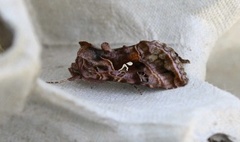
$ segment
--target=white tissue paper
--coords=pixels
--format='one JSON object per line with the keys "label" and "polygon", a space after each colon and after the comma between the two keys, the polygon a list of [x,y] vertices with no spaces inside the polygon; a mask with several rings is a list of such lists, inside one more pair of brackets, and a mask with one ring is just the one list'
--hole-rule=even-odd
{"label": "white tissue paper", "polygon": [[[139,142],[152,141],[175,142],[205,142],[212,135],[219,133],[228,134],[234,141],[240,141],[240,101],[230,93],[223,91],[204,81],[205,77],[207,60],[215,41],[240,18],[240,0],[214,0],[210,1],[206,0],[193,2],[189,0],[174,0],[170,1],[160,0],[145,1],[141,0],[123,0],[119,1],[107,0],[103,1],[91,0],[73,0],[69,1],[61,0],[27,0],[23,1],[17,0],[4,1],[0,0],[0,11],[3,18],[12,25],[15,36],[13,46],[0,55],[0,92],[1,96],[0,103],[0,141],[58,141],[71,142],[94,141],[104,142],[121,141],[133,141]],[[171,90],[153,89],[139,86],[142,96],[132,85],[109,82],[97,82],[75,81],[52,85],[44,82],[64,79],[71,76],[67,69],[75,59],[79,47],[78,43],[82,39],[98,45],[107,40],[113,48],[135,44],[142,40],[156,40],[167,43],[183,58],[190,60],[190,64],[184,65],[190,81],[186,86]],[[43,47],[41,57],[42,69],[38,69],[40,58],[39,42],[35,38],[37,37]],[[11,60],[22,61],[21,63],[5,60],[5,58]],[[20,5],[15,7],[16,3]]]}

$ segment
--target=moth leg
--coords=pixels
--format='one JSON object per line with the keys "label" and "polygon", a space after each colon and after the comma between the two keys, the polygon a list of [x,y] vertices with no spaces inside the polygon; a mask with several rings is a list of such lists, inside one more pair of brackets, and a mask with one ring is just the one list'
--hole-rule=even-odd
{"label": "moth leg", "polygon": [[137,92],[141,95],[143,95],[142,91],[135,85],[132,86],[137,90]]}
{"label": "moth leg", "polygon": [[179,59],[182,63],[190,63],[190,61],[186,59],[182,59],[180,56]]}

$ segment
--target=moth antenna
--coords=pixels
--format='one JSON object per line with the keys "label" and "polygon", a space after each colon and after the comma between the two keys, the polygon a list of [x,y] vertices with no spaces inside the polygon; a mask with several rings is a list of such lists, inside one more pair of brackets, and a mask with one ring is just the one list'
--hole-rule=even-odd
{"label": "moth antenna", "polygon": [[62,83],[70,80],[68,79],[63,79],[65,80],[55,81],[48,81],[45,83],[53,84],[57,84]]}

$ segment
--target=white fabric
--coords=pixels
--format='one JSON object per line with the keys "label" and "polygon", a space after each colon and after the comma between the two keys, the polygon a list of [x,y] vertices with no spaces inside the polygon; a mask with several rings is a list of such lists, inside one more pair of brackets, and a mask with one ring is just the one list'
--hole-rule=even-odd
{"label": "white fabric", "polygon": [[[208,137],[216,133],[225,133],[240,141],[240,101],[232,95],[209,84],[204,81],[206,64],[209,54],[216,40],[240,18],[240,0],[218,0],[193,2],[189,0],[176,0],[168,1],[160,0],[144,1],[134,0],[130,1],[124,0],[119,1],[107,0],[103,1],[91,0],[87,1],[83,0],[54,0],[50,1],[44,0],[28,0],[24,3],[19,0],[0,0],[0,11],[2,16],[13,25],[16,35],[12,49],[0,56],[0,95],[0,141],[62,141],[66,142],[77,141],[132,141],[199,142],[207,141]],[[171,90],[150,89],[145,87],[139,87],[144,95],[140,95],[131,85],[107,82],[103,83],[78,81],[52,85],[47,84],[39,78],[36,82],[39,69],[39,45],[25,12],[27,7],[30,17],[43,47],[41,78],[46,81],[57,80],[70,77],[67,69],[74,60],[79,47],[77,44],[80,39],[99,44],[105,40],[115,47],[119,47],[124,44],[128,45],[137,43],[140,39],[151,40],[157,40],[167,43],[175,49],[182,57],[190,60],[191,64],[185,66],[190,80],[189,84],[184,87]]]}

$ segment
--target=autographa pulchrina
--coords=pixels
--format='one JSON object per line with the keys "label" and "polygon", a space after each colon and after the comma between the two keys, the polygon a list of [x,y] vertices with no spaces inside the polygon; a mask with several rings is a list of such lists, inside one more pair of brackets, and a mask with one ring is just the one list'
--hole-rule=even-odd
{"label": "autographa pulchrina", "polygon": [[[164,43],[160,43],[156,41],[140,41],[138,44],[130,46],[124,46],[121,48],[115,49],[111,49],[108,43],[105,42],[101,44],[101,49],[96,48],[91,44],[85,41],[78,42],[81,46],[78,52],[75,62],[71,64],[69,71],[72,76],[68,80],[72,81],[76,79],[91,80],[112,81],[132,84],[137,85],[143,85],[152,88],[164,88],[166,89],[175,88],[186,85],[188,81],[188,79],[184,70],[183,64],[189,63],[189,60],[183,59],[171,48]],[[60,83],[58,82],[48,82],[51,83]]]}

